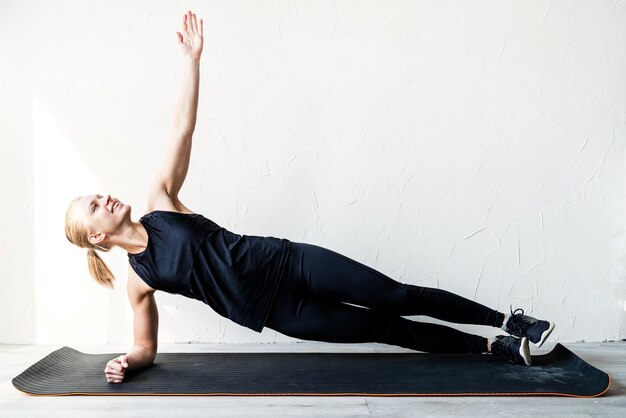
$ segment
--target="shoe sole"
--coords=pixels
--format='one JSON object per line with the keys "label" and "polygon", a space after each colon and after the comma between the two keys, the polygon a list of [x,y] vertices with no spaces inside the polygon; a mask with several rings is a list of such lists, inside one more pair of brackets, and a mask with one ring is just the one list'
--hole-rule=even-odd
{"label": "shoe sole", "polygon": [[531,366],[532,362],[530,353],[529,348],[528,340],[526,336],[521,338],[521,343],[519,351],[519,353],[524,360],[524,361],[527,366]]}
{"label": "shoe sole", "polygon": [[548,329],[542,333],[540,340],[536,343],[533,342],[534,346],[538,348],[544,343],[553,330],[555,326],[555,323],[550,323],[550,325]]}

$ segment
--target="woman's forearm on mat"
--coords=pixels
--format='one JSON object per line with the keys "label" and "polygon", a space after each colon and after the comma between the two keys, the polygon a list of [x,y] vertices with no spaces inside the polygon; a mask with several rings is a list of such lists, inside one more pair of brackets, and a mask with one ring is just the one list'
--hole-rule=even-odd
{"label": "woman's forearm on mat", "polygon": [[149,366],[153,363],[156,353],[153,352],[141,346],[133,346],[133,348],[126,354],[128,358],[128,366],[127,371],[141,369]]}
{"label": "woman's forearm on mat", "polygon": [[183,78],[181,91],[175,108],[174,117],[174,127],[178,129],[193,131],[195,128],[198,103],[199,87],[199,73],[200,59],[196,59],[185,57],[183,60]]}

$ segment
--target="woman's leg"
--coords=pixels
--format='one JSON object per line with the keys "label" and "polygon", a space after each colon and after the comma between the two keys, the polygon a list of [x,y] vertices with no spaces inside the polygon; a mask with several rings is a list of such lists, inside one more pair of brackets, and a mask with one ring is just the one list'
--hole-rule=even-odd
{"label": "woman's leg", "polygon": [[389,313],[346,304],[313,295],[300,280],[287,276],[282,282],[265,325],[269,328],[291,337],[307,340],[342,343],[357,343],[374,342],[395,345],[415,350],[438,353],[483,353],[487,351],[487,338],[469,334],[441,325],[417,322]]}
{"label": "woman's leg", "polygon": [[401,283],[372,268],[331,250],[322,247],[304,243],[292,243],[296,246],[300,273],[305,280],[310,291],[319,297],[366,307],[382,312],[400,316],[424,315],[450,322],[458,323],[486,325],[499,327],[503,324],[504,314],[471,300],[444,290]]}
{"label": "woman's leg", "polygon": [[299,339],[344,343],[375,342],[390,344],[421,351],[445,353],[482,353],[487,351],[487,338],[462,332],[446,326],[407,320],[401,315],[426,315],[453,322],[500,326],[501,320],[500,313],[477,303],[446,291],[400,283],[371,268],[333,251],[315,245],[292,242],[292,257],[288,274],[283,278],[265,326],[287,335]]}

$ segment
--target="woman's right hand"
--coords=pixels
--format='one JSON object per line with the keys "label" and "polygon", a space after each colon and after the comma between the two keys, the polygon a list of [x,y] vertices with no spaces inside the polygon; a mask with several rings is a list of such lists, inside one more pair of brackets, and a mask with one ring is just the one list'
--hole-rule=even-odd
{"label": "woman's right hand", "polygon": [[128,359],[126,355],[120,355],[120,356],[109,361],[104,369],[107,382],[112,383],[121,383],[124,378],[126,369],[128,366]]}
{"label": "woman's right hand", "polygon": [[203,22],[201,18],[198,26],[195,13],[194,15],[190,10],[183,17],[182,28],[181,32],[176,32],[178,40],[178,43],[184,55],[193,59],[200,59],[203,47]]}

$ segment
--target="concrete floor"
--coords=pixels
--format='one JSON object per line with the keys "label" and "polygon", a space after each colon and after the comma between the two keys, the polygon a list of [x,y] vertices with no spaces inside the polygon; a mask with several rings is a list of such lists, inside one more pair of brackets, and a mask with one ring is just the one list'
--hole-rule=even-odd
{"label": "concrete floor", "polygon": [[[594,366],[610,374],[612,381],[609,391],[599,398],[550,397],[546,396],[528,397],[360,397],[352,396],[336,397],[288,396],[246,397],[224,396],[171,396],[163,397],[141,396],[29,396],[15,389],[10,380],[35,362],[62,346],[40,345],[0,345],[0,417],[20,418],[93,417],[183,417],[187,418],[213,416],[225,417],[288,416],[333,416],[356,417],[386,416],[399,417],[430,416],[495,416],[536,417],[540,415],[564,417],[626,417],[626,341],[599,343],[562,343],[569,349]],[[158,352],[218,352],[269,351],[308,352],[411,352],[409,350],[382,344],[334,344],[303,341],[271,344],[162,344]],[[106,353],[125,352],[130,347],[114,345],[69,345],[77,350],[89,353]],[[531,348],[532,354],[541,354],[551,350],[556,343],[546,343],[540,350]]]}

